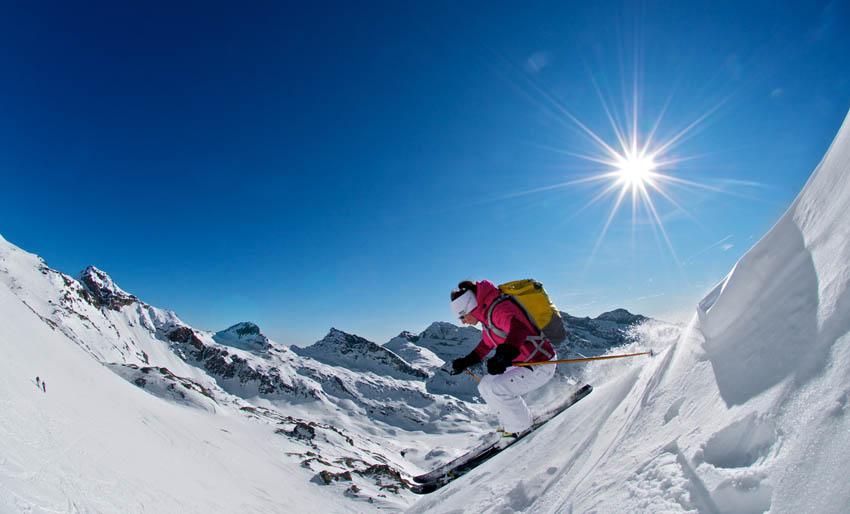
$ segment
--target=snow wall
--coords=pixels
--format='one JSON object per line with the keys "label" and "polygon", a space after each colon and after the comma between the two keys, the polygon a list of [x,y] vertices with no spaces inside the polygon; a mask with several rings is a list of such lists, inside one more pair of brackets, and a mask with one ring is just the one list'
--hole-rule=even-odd
{"label": "snow wall", "polygon": [[850,425],[847,418],[850,375],[848,364],[848,333],[850,329],[850,117],[849,113],[830,147],[796,200],[772,229],[738,262],[732,271],[698,306],[699,327],[704,338],[702,346],[713,368],[719,393],[729,408],[742,405],[773,389],[779,389],[772,411],[765,413],[788,421],[777,426],[777,436],[789,442],[800,437],[788,452],[785,471],[776,470],[777,496],[772,512],[850,512],[850,488],[846,488],[846,471],[850,469]]}
{"label": "snow wall", "polygon": [[810,178],[805,188],[779,222],[736,265],[732,272],[698,306],[700,325],[705,338],[704,348],[712,362],[721,394],[729,405],[740,404],[791,376],[799,385],[821,372],[828,363],[832,347],[838,338],[850,331],[850,290],[848,286],[850,251],[850,120],[849,114],[825,157]]}

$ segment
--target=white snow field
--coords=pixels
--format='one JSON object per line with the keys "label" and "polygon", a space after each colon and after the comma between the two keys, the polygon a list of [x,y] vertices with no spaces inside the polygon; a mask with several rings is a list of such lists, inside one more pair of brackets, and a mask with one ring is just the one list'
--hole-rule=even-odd
{"label": "white snow field", "polygon": [[[314,472],[301,468],[296,461],[270,457],[292,450],[286,437],[270,437],[267,427],[227,415],[165,402],[124,380],[40,320],[5,287],[0,287],[0,308],[4,313],[0,340],[0,513],[34,513],[247,512],[311,512],[314,505],[326,505],[327,512],[356,512],[355,505],[341,496],[324,494],[320,488],[305,487]],[[36,387],[36,372],[46,379],[46,393]]]}
{"label": "white snow field", "polygon": [[[449,380],[425,383],[417,374],[445,359],[437,346],[427,353],[403,337],[388,344],[399,353],[391,355],[369,342],[334,330],[315,348],[296,351],[267,342],[251,325],[239,325],[215,335],[192,330],[171,313],[149,306],[116,287],[104,273],[91,271],[115,309],[98,307],[76,281],[46,267],[41,260],[0,239],[0,513],[296,513],[381,512],[442,513],[674,513],[725,514],[850,512],[850,288],[850,115],[822,161],[790,209],[698,306],[690,324],[682,332],[652,321],[640,326],[638,343],[616,349],[617,354],[653,348],[658,355],[598,362],[585,366],[582,378],[596,387],[590,396],[485,464],[426,497],[361,477],[341,478],[346,467],[386,462],[398,478],[395,484],[472,446],[491,421],[480,407],[443,394],[455,384]],[[575,387],[564,376],[532,396],[536,407],[552,403]],[[312,359],[337,359],[336,350],[356,353],[361,372]],[[224,366],[208,375],[193,356],[193,344],[223,359],[203,362]],[[301,439],[298,430],[312,431],[288,416],[322,422],[310,425],[323,437]],[[447,352],[459,351],[469,334],[461,332]],[[336,478],[327,486],[316,477],[331,470]],[[47,380],[46,392],[36,387],[36,375]],[[241,382],[230,372],[239,369],[249,378]],[[383,361],[362,360],[367,353]],[[433,330],[456,330],[447,324]]]}
{"label": "white snow field", "polygon": [[334,330],[316,345],[334,360],[347,351],[363,370],[325,365],[265,339],[254,324],[242,323],[216,334],[196,331],[181,322],[175,313],[152,307],[117,287],[105,273],[90,267],[80,277],[87,285],[47,267],[42,259],[0,239],[0,509],[0,513],[37,512],[198,512],[317,512],[399,511],[419,499],[404,486],[409,478],[470,447],[490,423],[481,404],[467,403],[448,395],[427,394],[426,373],[369,341]]}
{"label": "white snow field", "polygon": [[643,340],[660,353],[652,359],[622,359],[588,366],[587,374],[596,391],[577,405],[481,467],[413,506],[410,513],[647,513],[754,514],[764,512],[790,514],[845,514],[850,512],[850,280],[850,118],[849,114],[827,153],[790,209],[699,305],[691,323],[677,340],[665,347],[650,331]]}

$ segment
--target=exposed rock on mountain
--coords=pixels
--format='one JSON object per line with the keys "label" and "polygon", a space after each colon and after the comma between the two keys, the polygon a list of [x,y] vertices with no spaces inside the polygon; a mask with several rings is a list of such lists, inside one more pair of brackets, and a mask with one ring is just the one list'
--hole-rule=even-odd
{"label": "exposed rock on mountain", "polygon": [[216,333],[213,338],[217,343],[237,348],[253,351],[267,351],[271,346],[269,339],[260,332],[260,328],[255,324],[250,322],[243,322],[232,326],[225,330]]}
{"label": "exposed rock on mountain", "polygon": [[93,303],[97,306],[102,306],[114,310],[119,310],[123,307],[138,302],[138,298],[120,289],[113,281],[109,275],[93,266],[90,266],[79,274],[78,280],[84,285],[86,289],[93,297]]}
{"label": "exposed rock on mountain", "polygon": [[608,321],[616,323],[626,324],[630,325],[648,320],[645,316],[639,315],[635,315],[622,308],[603,313],[596,318],[597,321]]}
{"label": "exposed rock on mountain", "polygon": [[564,348],[570,351],[581,352],[599,353],[613,347],[620,346],[630,342],[630,330],[634,327],[649,320],[646,316],[632,314],[624,309],[616,309],[616,310],[604,313],[593,319],[588,317],[580,318],[561,312],[567,332],[567,340],[561,346],[559,353],[563,353]]}
{"label": "exposed rock on mountain", "polygon": [[481,338],[480,330],[471,326],[459,327],[453,324],[445,322],[434,322],[413,341],[417,346],[428,350],[444,361],[451,360],[469,353]]}
{"label": "exposed rock on mountain", "polygon": [[427,373],[410,365],[397,355],[386,348],[360,337],[332,328],[326,337],[314,344],[305,348],[293,346],[292,350],[299,355],[311,358],[323,363],[363,372],[371,372],[381,375],[386,375],[398,378],[414,378],[423,379],[428,377]]}
{"label": "exposed rock on mountain", "polygon": [[110,369],[130,382],[156,396],[177,403],[210,411],[215,413],[217,404],[212,391],[192,380],[177,376],[165,367],[140,367],[134,364],[109,364]]}

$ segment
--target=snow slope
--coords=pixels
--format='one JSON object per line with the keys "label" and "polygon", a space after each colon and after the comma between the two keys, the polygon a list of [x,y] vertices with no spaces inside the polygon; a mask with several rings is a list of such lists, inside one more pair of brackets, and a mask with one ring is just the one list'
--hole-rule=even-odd
{"label": "snow slope", "polygon": [[[327,503],[329,511],[346,511],[345,501],[302,486],[314,473],[283,457],[296,447],[285,437],[269,437],[265,426],[245,423],[241,419],[165,402],[120,378],[58,332],[44,323],[5,287],[0,287],[0,308],[16,322],[0,324],[0,414],[0,513],[78,512],[301,512],[313,502]],[[47,377],[46,392],[36,387],[36,375]],[[278,478],[284,473],[294,478],[286,482]]]}
{"label": "snow slope", "polygon": [[[323,505],[326,512],[358,512],[407,506],[416,498],[403,488],[409,476],[431,468],[435,460],[463,451],[489,423],[483,405],[427,393],[424,374],[373,343],[337,331],[321,342],[329,352],[348,355],[336,366],[301,357],[262,336],[257,325],[243,323],[216,334],[192,329],[171,312],[153,307],[119,288],[106,273],[90,266],[76,279],[49,268],[41,258],[0,239],[0,356],[0,407],[0,513],[61,511],[102,512],[129,512],[124,487],[139,487],[134,510],[153,512],[305,511],[303,506]],[[374,363],[369,373],[348,369],[372,350],[390,360]],[[262,496],[252,497],[254,474],[263,474],[260,486],[282,481],[288,485]],[[171,480],[168,472],[153,480],[144,476],[177,458],[188,465],[168,465],[185,480]],[[213,484],[205,491],[183,484],[196,468],[189,463],[199,462],[197,480]],[[112,478],[110,489],[101,488],[102,474],[87,472],[95,464]],[[41,473],[61,455],[65,459],[53,477]],[[47,391],[33,396],[36,375],[47,380]],[[74,485],[56,490],[56,483],[72,473]],[[297,488],[302,500],[282,500]],[[389,376],[402,374],[393,367],[413,372],[402,379]],[[130,453],[116,449],[123,444],[137,448]],[[233,472],[240,472],[244,479],[230,480]],[[363,344],[345,346],[349,339]]]}
{"label": "snow slope", "polygon": [[661,352],[656,357],[606,361],[586,367],[586,379],[597,387],[591,396],[478,469],[415,504],[410,513],[513,512],[540,513],[630,513],[685,512],[707,514],[803,513],[836,514],[850,513],[850,488],[846,487],[850,460],[850,199],[850,119],[848,115],[826,155],[794,203],[772,229],[739,261],[729,275],[701,301],[691,323],[677,339],[647,325],[632,349],[651,347]]}
{"label": "snow slope", "polygon": [[[120,288],[106,272],[90,266],[75,278],[49,268],[42,259],[0,239],[0,351],[5,359],[0,366],[0,512],[285,512],[296,511],[349,512],[400,511],[419,499],[406,488],[411,476],[427,471],[474,446],[497,422],[475,395],[475,381],[467,375],[453,377],[436,370],[446,361],[469,352],[481,337],[477,329],[436,322],[418,336],[405,333],[384,346],[332,329],[324,339],[305,349],[285,347],[267,339],[253,323],[240,323],[218,333],[199,331],[181,321],[173,312],[153,307]],[[620,322],[585,320],[588,329],[621,341]],[[546,389],[528,400],[537,411],[555,400]],[[48,381],[47,391],[37,389],[36,375]],[[278,481],[287,484],[270,491]]]}

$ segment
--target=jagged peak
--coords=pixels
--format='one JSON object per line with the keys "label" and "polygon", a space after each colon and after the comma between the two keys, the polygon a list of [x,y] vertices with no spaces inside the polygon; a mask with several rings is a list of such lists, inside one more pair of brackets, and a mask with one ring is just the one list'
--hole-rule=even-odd
{"label": "jagged peak", "polygon": [[372,371],[381,374],[389,374],[400,377],[407,378],[411,376],[422,378],[427,377],[426,373],[413,367],[392,351],[364,338],[332,327],[327,335],[321,340],[305,348],[291,347],[294,352],[302,356],[306,356],[327,364],[342,366],[350,369]]}
{"label": "jagged peak", "polygon": [[338,345],[342,344],[346,346],[354,345],[359,346],[369,347],[373,346],[378,347],[379,345],[360,336],[343,331],[336,328],[332,327],[324,338],[316,343],[314,345]]}
{"label": "jagged peak", "polygon": [[78,278],[83,279],[86,285],[92,284],[91,289],[95,289],[97,291],[109,292],[116,294],[129,295],[119,287],[117,285],[107,273],[94,266],[89,266],[79,274]]}
{"label": "jagged peak", "polygon": [[339,336],[353,335],[338,329],[334,327],[331,327],[328,334],[325,338],[332,337],[341,337]]}
{"label": "jagged peak", "polygon": [[138,301],[136,297],[121,289],[112,279],[107,273],[94,266],[89,266],[79,274],[77,278],[91,294],[103,304],[113,309],[117,310],[121,307],[132,303]]}
{"label": "jagged peak", "polygon": [[345,332],[332,326],[329,331],[322,339],[304,347],[293,345],[292,349],[298,351],[305,351],[309,352],[318,350],[320,348],[338,350],[355,347],[362,347],[367,348],[380,346],[375,343],[356,335]]}

